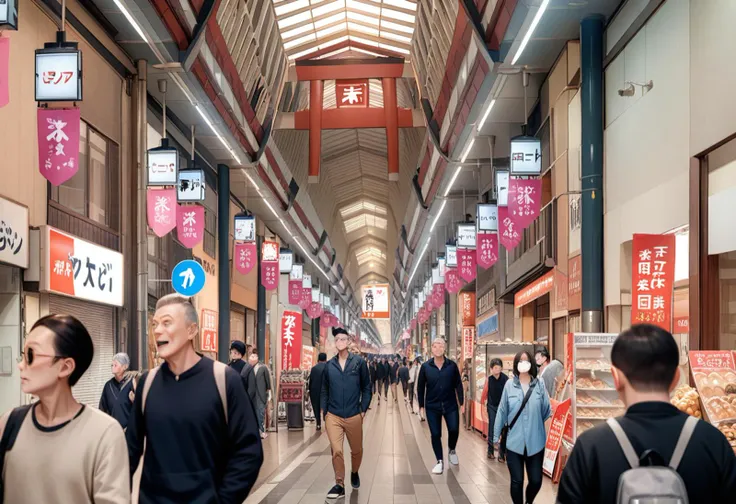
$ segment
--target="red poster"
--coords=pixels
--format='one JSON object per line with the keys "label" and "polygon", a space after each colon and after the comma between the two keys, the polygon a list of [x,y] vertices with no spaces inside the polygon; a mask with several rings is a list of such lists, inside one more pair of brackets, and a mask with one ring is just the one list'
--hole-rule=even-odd
{"label": "red poster", "polygon": [[[323,308],[321,303],[315,302],[310,302],[310,303],[307,309],[307,313],[310,318],[313,319],[319,318],[323,312]],[[311,299],[311,292],[310,297]]]}
{"label": "red poster", "polygon": [[268,261],[270,262],[261,261],[261,283],[267,291],[274,290],[278,287],[279,273],[279,261]]}
{"label": "red poster", "polygon": [[299,369],[302,364],[301,356],[302,344],[302,313],[295,311],[284,311],[282,315],[281,326],[281,371]]}
{"label": "red poster", "polygon": [[675,234],[657,235],[634,234],[633,238],[632,257],[632,301],[631,318],[632,324],[641,323],[650,323],[661,327],[668,331],[672,331],[673,291],[675,259]]}
{"label": "red poster", "polygon": [[458,292],[462,286],[462,283],[456,268],[447,268],[445,275],[445,284],[446,288],[449,293],[454,294]]}
{"label": "red poster", "polygon": [[302,362],[301,369],[304,371],[310,371],[314,364],[315,348],[312,346],[308,346],[306,345],[302,347]]}
{"label": "red poster", "polygon": [[415,330],[417,325],[417,322],[416,318],[415,318],[410,321],[410,330],[413,331]]}
{"label": "red poster", "polygon": [[78,171],[80,136],[80,125],[81,117],[79,108],[62,109],[37,108],[37,126],[39,161],[39,171],[52,185],[57,186],[73,177]]}
{"label": "red poster", "polygon": [[467,282],[470,282],[474,280],[476,276],[476,250],[472,249],[457,249],[458,275]]}
{"label": "red poster", "polygon": [[543,472],[551,477],[554,471],[566,424],[569,416],[571,403],[571,399],[567,399],[557,405],[550,426],[545,448],[543,463]]}
{"label": "red poster", "polygon": [[489,233],[483,232],[479,232],[477,235],[477,259],[478,263],[483,269],[487,269],[494,265],[497,262],[499,250],[498,234],[494,232]]}
{"label": "red poster", "polygon": [[9,103],[9,67],[10,45],[10,38],[4,37],[0,33],[0,108],[3,107]]}
{"label": "red poster", "polygon": [[471,359],[473,357],[475,338],[475,326],[471,326],[469,327],[465,326],[462,328],[463,346],[463,360],[467,359]]}
{"label": "red poster", "polygon": [[75,296],[74,279],[74,269],[72,263],[72,259],[75,255],[74,246],[74,238],[67,236],[52,229],[49,229],[49,261],[47,265],[49,269],[49,287],[51,291],[62,293],[72,296]]}
{"label": "red poster", "polygon": [[177,226],[177,210],[178,206],[177,201],[176,188],[161,189],[149,188],[147,191],[147,214],[148,224],[158,237],[163,237],[171,231]]}
{"label": "red poster", "polygon": [[193,248],[203,240],[205,224],[205,210],[203,206],[196,205],[179,205],[177,212],[177,236],[179,241],[187,248]]}
{"label": "red poster", "polygon": [[289,279],[289,291],[288,296],[289,304],[294,305],[299,305],[302,297],[302,285],[303,281],[301,279],[295,280]]}
{"label": "red poster", "polygon": [[256,244],[253,242],[247,242],[243,243],[236,243],[234,249],[234,257],[235,267],[238,272],[245,275],[251,272],[257,260],[257,253]]}
{"label": "red poster", "polygon": [[302,286],[301,295],[298,303],[300,308],[303,310],[307,310],[311,303],[311,287],[303,288]]}
{"label": "red poster", "polygon": [[218,352],[218,313],[215,311],[203,308],[201,316],[201,350],[204,352]]}
{"label": "red poster", "polygon": [[508,196],[508,213],[522,230],[529,226],[539,215],[541,206],[541,179],[522,179],[511,177],[509,181]]}
{"label": "red poster", "polygon": [[464,292],[459,295],[459,307],[461,319],[461,325],[466,326],[475,326],[476,320],[476,296],[474,292]]}
{"label": "red poster", "polygon": [[367,108],[369,103],[369,89],[367,80],[357,80],[353,81],[337,80],[335,82],[336,108]]}
{"label": "red poster", "polygon": [[499,241],[508,251],[518,246],[522,239],[521,232],[522,229],[509,214],[508,207],[498,207],[499,235]]}

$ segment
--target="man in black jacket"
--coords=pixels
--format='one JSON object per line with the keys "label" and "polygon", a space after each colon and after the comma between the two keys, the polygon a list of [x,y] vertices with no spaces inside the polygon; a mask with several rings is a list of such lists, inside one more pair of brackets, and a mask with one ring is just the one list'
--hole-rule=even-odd
{"label": "man in black jacket", "polygon": [[[613,381],[620,396],[628,408],[625,415],[616,419],[638,456],[660,465],[668,465],[688,415],[670,404],[670,392],[679,382],[679,348],[670,333],[654,325],[636,325],[619,335],[612,348],[611,355]],[[558,502],[562,504],[612,504],[616,503],[619,478],[630,466],[611,427],[603,423],[579,435],[563,472],[558,492]],[[725,436],[715,427],[703,421],[698,421],[677,470],[685,485],[690,502],[714,503],[733,502],[736,494],[736,457]]]}
{"label": "man in black jacket", "polygon": [[241,373],[246,363],[243,358],[246,354],[246,346],[244,342],[237,340],[231,341],[230,350],[230,362],[227,364],[231,367],[239,374]]}
{"label": "man in black jacket", "polygon": [[331,445],[333,466],[335,474],[336,484],[327,495],[327,499],[336,499],[345,495],[344,483],[345,467],[343,451],[344,440],[346,436],[351,450],[351,484],[354,489],[360,488],[360,479],[358,473],[362,459],[362,429],[363,419],[371,401],[371,384],[367,365],[361,356],[348,352],[348,334],[343,328],[334,328],[333,333],[338,354],[327,363],[322,380],[321,408],[324,413],[327,433]]}
{"label": "man in black jacket", "polygon": [[384,361],[379,359],[377,363],[376,375],[377,377],[377,392],[378,402],[380,406],[381,391],[384,390],[384,397],[387,401],[386,390],[386,381],[388,377],[388,373],[387,369],[384,365]]}
{"label": "man in black jacket", "polygon": [[316,426],[317,430],[321,430],[322,419],[321,412],[321,396],[323,375],[326,364],[327,357],[326,353],[320,353],[318,357],[318,364],[313,367],[310,373],[309,380],[309,392],[311,404],[313,409],[316,422]]}
{"label": "man in black jacket", "polygon": [[398,402],[398,395],[397,391],[398,379],[398,373],[400,366],[398,357],[395,357],[390,367],[390,379],[392,394],[395,402]]}
{"label": "man in black jacket", "polygon": [[116,419],[125,431],[127,427],[132,407],[132,403],[129,397],[133,389],[132,376],[127,372],[130,362],[129,356],[125,353],[118,353],[113,357],[111,369],[112,368],[113,377],[104,386],[99,405],[100,410]]}

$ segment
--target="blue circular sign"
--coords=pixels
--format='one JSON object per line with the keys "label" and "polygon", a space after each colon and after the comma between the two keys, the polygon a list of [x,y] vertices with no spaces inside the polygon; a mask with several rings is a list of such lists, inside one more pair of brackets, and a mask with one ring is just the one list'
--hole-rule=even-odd
{"label": "blue circular sign", "polygon": [[173,268],[171,281],[174,290],[180,294],[189,297],[194,296],[202,290],[205,284],[205,272],[202,266],[197,262],[193,260],[185,260],[180,262]]}

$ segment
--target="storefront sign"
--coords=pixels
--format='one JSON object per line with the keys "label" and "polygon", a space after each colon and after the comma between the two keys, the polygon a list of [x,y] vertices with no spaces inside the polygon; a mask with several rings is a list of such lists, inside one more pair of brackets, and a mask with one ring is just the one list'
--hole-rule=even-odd
{"label": "storefront sign", "polygon": [[[4,38],[0,32],[0,108],[3,107],[9,103],[9,67],[10,45],[10,38],[6,37]],[[0,3],[0,26],[2,22],[2,12],[3,8],[7,9],[7,4]]]}
{"label": "storefront sign", "polygon": [[301,359],[302,341],[302,313],[295,311],[284,311],[281,320],[281,371],[296,369],[300,369],[302,363]]}
{"label": "storefront sign", "polygon": [[0,28],[16,30],[18,29],[18,13],[17,0],[4,0],[0,2]]}
{"label": "storefront sign", "polygon": [[457,265],[457,247],[454,245],[446,245],[446,261],[445,268],[455,268]]}
{"label": "storefront sign", "polygon": [[477,236],[477,257],[478,265],[485,269],[492,267],[498,261],[499,247],[498,232],[492,232],[488,233],[484,232],[480,232]]}
{"label": "storefront sign", "polygon": [[176,213],[177,219],[177,237],[180,243],[187,248],[192,248],[201,242],[204,236],[205,218],[205,210],[203,206],[197,205],[180,205]]}
{"label": "storefront sign", "polygon": [[254,242],[256,238],[256,225],[255,216],[237,215],[234,219],[234,240],[239,241]]}
{"label": "storefront sign", "polygon": [[508,211],[508,207],[499,207],[499,241],[507,250],[511,250],[517,246],[518,246],[522,238],[521,229],[512,218]]}
{"label": "storefront sign", "polygon": [[495,287],[492,287],[491,289],[479,297],[477,303],[477,316],[482,315],[495,306],[496,302],[496,296]]}
{"label": "storefront sign", "polygon": [[563,312],[568,310],[568,277],[556,267],[554,269],[554,312]]}
{"label": "storefront sign", "polygon": [[541,179],[520,179],[512,177],[509,183],[509,193],[508,212],[514,222],[522,229],[527,228],[539,215],[541,206]]}
{"label": "storefront sign", "polygon": [[554,270],[550,271],[540,278],[523,288],[514,295],[514,303],[515,309],[525,305],[534,300],[550,292],[554,285]]}
{"label": "storefront sign", "polygon": [[307,313],[310,318],[313,319],[319,318],[323,312],[323,308],[320,302],[311,302],[307,309]]}
{"label": "storefront sign", "polygon": [[612,346],[619,335],[615,333],[574,333],[574,343],[575,347],[589,347]]}
{"label": "storefront sign", "polygon": [[361,318],[368,319],[390,319],[390,313],[389,305],[390,295],[390,289],[389,284],[377,284],[373,285],[366,285],[362,286],[362,311]]}
{"label": "storefront sign", "polygon": [[476,248],[476,226],[473,224],[459,224],[457,227],[457,242],[456,244],[458,248],[464,247],[465,248]]}
{"label": "storefront sign", "polygon": [[279,270],[279,245],[275,242],[265,241],[262,243],[261,266],[261,283],[266,290],[274,290],[278,288]]}
{"label": "storefront sign", "polygon": [[568,260],[568,311],[575,311],[581,309],[582,295],[582,286],[581,282],[582,278],[582,259],[581,254],[573,258]]}
{"label": "storefront sign", "polygon": [[689,356],[690,364],[693,372],[701,372],[727,369],[731,370],[735,369],[734,356],[732,351],[723,350],[725,351],[690,351]]}
{"label": "storefront sign", "polygon": [[508,194],[509,172],[504,170],[496,171],[496,177],[495,177],[497,197],[497,203],[499,207],[506,207],[508,203]]}
{"label": "storefront sign", "polygon": [[203,170],[195,170],[189,169],[179,171],[177,177],[177,197],[179,202],[201,202],[205,200],[205,178]]}
{"label": "storefront sign", "polygon": [[311,303],[311,294],[312,286],[311,275],[307,274],[303,274],[302,281],[302,293],[298,303],[300,308],[305,311],[310,305]]}
{"label": "storefront sign", "polygon": [[446,270],[445,279],[445,286],[448,292],[452,294],[458,293],[461,287],[462,287],[462,283],[458,274],[457,269],[453,268]]}
{"label": "storefront sign", "polygon": [[511,139],[510,154],[510,170],[512,175],[540,175],[542,166],[541,140],[535,137],[519,136]]}
{"label": "storefront sign", "polygon": [[458,263],[458,273],[461,278],[468,282],[475,280],[477,268],[476,263],[476,250],[472,249],[458,249],[457,253]]}
{"label": "storefront sign", "polygon": [[37,133],[39,160],[39,171],[52,185],[57,186],[68,180],[77,173],[78,169],[80,137],[80,125],[81,117],[79,108],[60,109],[37,108]]}
{"label": "storefront sign", "polygon": [[478,234],[482,231],[498,231],[498,209],[496,204],[477,204],[477,219],[476,221]]}
{"label": "storefront sign", "polygon": [[292,268],[293,262],[293,252],[288,249],[281,249],[279,255],[279,269],[281,274],[286,274],[290,273]]}
{"label": "storefront sign", "polygon": [[288,298],[289,304],[294,305],[299,305],[302,298],[302,280],[295,280],[290,278],[288,284]]}
{"label": "storefront sign", "polygon": [[158,237],[163,237],[177,226],[177,211],[176,192],[174,188],[162,189],[149,188],[147,191],[147,213],[148,225]]}
{"label": "storefront sign", "polygon": [[278,263],[279,259],[279,255],[280,249],[278,243],[269,241],[264,241],[262,244],[261,257],[261,261],[274,262]]}
{"label": "storefront sign", "polygon": [[94,244],[57,230],[49,226],[43,226],[41,232],[42,268],[40,290],[105,304],[116,306],[123,306],[124,269],[123,256],[119,252]]}
{"label": "storefront sign", "polygon": [[179,155],[176,149],[165,147],[156,147],[148,150],[147,155],[148,186],[172,186],[177,185],[177,180]]}
{"label": "storefront sign", "polygon": [[474,351],[475,337],[475,326],[469,327],[462,327],[463,351],[463,360],[469,359],[473,358]]}
{"label": "storefront sign", "polygon": [[27,207],[13,202],[0,196],[0,263],[4,263],[17,266],[24,269],[29,267],[29,212]]}
{"label": "storefront sign", "polygon": [[474,292],[463,292],[458,295],[461,320],[461,325],[466,326],[475,326],[476,310],[475,312],[476,304],[476,296]]}
{"label": "storefront sign", "polygon": [[208,309],[203,309],[202,311],[200,325],[201,323],[201,350],[204,352],[211,352],[216,353],[218,350],[218,312]]}
{"label": "storefront sign", "polygon": [[314,365],[315,357],[316,352],[314,347],[306,345],[302,347],[302,363],[301,367],[302,371],[310,371]]}
{"label": "storefront sign", "polygon": [[369,89],[367,80],[348,81],[342,80],[335,81],[336,108],[367,108],[369,101]]}
{"label": "storefront sign", "polygon": [[643,323],[650,323],[663,328],[668,331],[672,330],[673,289],[674,285],[675,251],[675,234],[656,235],[636,234],[633,236],[632,257],[632,297],[631,318],[632,324]]}
{"label": "storefront sign", "polygon": [[256,244],[252,242],[248,242],[244,243],[236,243],[234,246],[234,258],[236,270],[241,274],[246,275],[251,272],[257,261],[257,253]]}
{"label": "storefront sign", "polygon": [[569,420],[570,415],[571,399],[568,399],[558,404],[556,408],[552,419],[547,437],[543,462],[543,472],[552,478],[562,440],[563,434],[566,424]]}
{"label": "storefront sign", "polygon": [[499,319],[498,312],[494,310],[486,317],[482,320],[477,322],[477,333],[479,339],[485,337],[489,336],[498,332],[498,325]]}
{"label": "storefront sign", "polygon": [[581,249],[581,227],[582,223],[581,216],[582,212],[581,197],[580,195],[570,195],[569,206],[569,250],[570,254],[579,252]]}
{"label": "storefront sign", "polygon": [[35,102],[52,102],[56,101],[73,102],[82,101],[82,52],[74,48],[65,48],[55,47],[35,50]]}

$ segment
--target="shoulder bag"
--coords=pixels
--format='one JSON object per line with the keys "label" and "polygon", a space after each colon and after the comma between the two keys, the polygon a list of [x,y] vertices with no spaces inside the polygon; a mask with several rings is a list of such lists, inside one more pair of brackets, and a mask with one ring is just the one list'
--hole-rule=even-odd
{"label": "shoulder bag", "polygon": [[6,425],[0,434],[0,504],[4,502],[4,484],[2,478],[2,474],[6,452],[11,450],[14,444],[23,422],[28,413],[33,405],[23,405],[12,410],[8,417]]}
{"label": "shoulder bag", "polygon": [[522,402],[521,406],[514,417],[510,424],[505,425],[502,429],[501,434],[499,445],[499,454],[505,457],[506,453],[506,443],[508,435],[520,416],[530,397],[536,383],[530,384],[530,386],[526,393]]}

